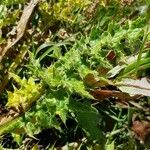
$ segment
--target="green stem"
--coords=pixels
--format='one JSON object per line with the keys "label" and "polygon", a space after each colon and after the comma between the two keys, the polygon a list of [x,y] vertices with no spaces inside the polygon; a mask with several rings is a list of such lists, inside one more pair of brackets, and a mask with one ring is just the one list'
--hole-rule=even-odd
{"label": "green stem", "polygon": [[143,39],[143,41],[139,51],[139,55],[138,56],[136,65],[136,69],[135,70],[137,74],[139,67],[141,61],[142,55],[146,41],[149,34],[148,29],[149,31],[149,27],[147,27],[145,35]]}
{"label": "green stem", "polygon": [[[135,73],[136,69],[137,62],[136,61],[134,62],[133,63],[128,65],[123,72],[122,75],[119,76],[118,79],[129,76],[130,74]],[[150,58],[144,58],[143,60],[139,62],[139,64],[138,71],[142,69],[145,69],[150,68],[150,64],[149,66],[150,62]]]}

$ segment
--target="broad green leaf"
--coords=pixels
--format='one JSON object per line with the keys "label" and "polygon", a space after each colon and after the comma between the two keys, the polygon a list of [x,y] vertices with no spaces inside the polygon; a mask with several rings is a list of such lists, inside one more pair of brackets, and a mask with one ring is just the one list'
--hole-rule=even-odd
{"label": "broad green leaf", "polygon": [[77,120],[79,124],[83,129],[89,137],[90,138],[94,140],[96,140],[103,145],[105,140],[101,127],[102,116],[99,113],[95,108],[89,105],[79,102],[76,101],[72,99],[69,104],[69,107],[71,111],[75,113],[76,117]]}

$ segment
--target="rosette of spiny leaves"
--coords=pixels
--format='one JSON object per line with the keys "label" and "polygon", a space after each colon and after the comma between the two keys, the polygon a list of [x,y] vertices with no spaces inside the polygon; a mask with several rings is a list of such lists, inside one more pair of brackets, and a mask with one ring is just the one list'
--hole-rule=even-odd
{"label": "rosette of spiny leaves", "polygon": [[62,89],[62,91],[60,88],[57,90],[53,88],[49,88],[45,89],[44,83],[35,83],[35,79],[31,77],[29,79],[23,78],[22,80],[19,76],[12,73],[9,73],[9,77],[12,77],[18,85],[17,86],[13,86],[14,88],[14,92],[8,91],[8,101],[6,105],[7,107],[16,111],[16,113],[20,113],[16,120],[15,118],[10,120],[7,124],[8,124],[7,127],[1,126],[0,127],[0,132],[1,134],[10,132],[14,135],[16,134],[20,134],[17,129],[21,129],[22,134],[25,133],[31,136],[35,134],[37,134],[43,129],[54,127],[59,130],[61,130],[60,126],[61,122],[61,121],[58,121],[57,116],[59,116],[63,123],[65,124],[67,116],[68,110],[69,94]]}
{"label": "rosette of spiny leaves", "polygon": [[25,116],[25,120],[26,124],[24,127],[25,130],[27,134],[32,135],[37,134],[42,131],[41,130],[54,127],[60,131],[61,131],[61,124],[64,123],[65,125],[68,115],[69,107],[68,109],[69,98],[69,94],[68,94],[62,89],[56,90],[52,90],[48,89],[44,96],[39,99],[36,104],[31,111],[27,112]]}
{"label": "rosette of spiny leaves", "polygon": [[[144,33],[143,25],[140,24],[144,19],[139,18],[139,20],[137,20],[131,24],[126,24],[122,27],[112,21],[104,33],[99,30],[100,26],[98,26],[92,29],[90,37],[84,38],[76,43],[74,47],[68,51],[65,55],[60,57],[57,62],[46,68],[39,66],[40,62],[34,63],[32,64],[34,75],[41,80],[46,87],[47,91],[43,97],[37,103],[30,112],[25,113],[27,114],[24,121],[28,122],[24,126],[26,132],[31,135],[38,133],[43,129],[51,127],[55,127],[59,130],[59,124],[56,118],[57,114],[65,124],[68,110],[71,109],[71,111],[77,114],[77,119],[81,124],[82,127],[89,131],[90,127],[90,134],[93,129],[91,130],[90,122],[92,119],[96,126],[100,118],[98,111],[89,106],[86,108],[80,104],[76,103],[70,104],[69,109],[68,107],[70,98],[73,94],[77,94],[84,99],[88,98],[92,99],[91,95],[88,92],[88,88],[84,82],[84,78],[87,74],[91,73],[95,75],[100,76],[97,71],[98,66],[102,66],[110,69],[116,64],[112,64],[107,60],[106,56],[109,51],[112,50],[116,53],[117,60],[118,62],[128,54],[124,51],[126,46],[133,49],[129,49],[130,53],[134,52],[134,47],[135,49],[137,43],[136,39],[141,39]],[[21,83],[20,89],[15,89],[14,92],[10,92],[9,94],[8,106],[12,107],[22,105],[24,109],[29,104],[33,102],[34,95],[39,95],[39,84],[35,84],[35,80],[31,77],[29,80],[23,79],[18,79],[16,75],[12,75],[15,80]],[[86,119],[88,119],[88,124],[86,128],[82,122],[86,122]],[[87,112],[91,109],[92,109],[91,114],[87,116]],[[75,98],[70,100],[72,101],[80,100]],[[78,106],[80,106],[80,111],[78,111]],[[33,94],[31,90],[33,85]],[[98,133],[100,130],[94,130]],[[38,63],[38,67],[34,65]],[[125,45],[122,40],[126,42]],[[85,109],[82,111],[83,107]],[[84,105],[87,107],[87,104]],[[92,116],[89,118],[87,117]]]}
{"label": "rosette of spiny leaves", "polygon": [[39,95],[42,88],[43,87],[39,84],[36,84],[33,78],[31,76],[28,80],[24,78],[22,79],[18,76],[12,73],[8,74],[16,81],[19,86],[19,88],[18,88],[14,86],[12,87],[14,87],[14,91],[13,92],[9,91],[8,92],[8,101],[6,105],[6,106],[11,107],[13,107],[17,109],[18,107],[22,107],[23,109],[24,110],[25,110],[31,107],[32,104],[36,101],[35,96],[36,98],[38,94]]}

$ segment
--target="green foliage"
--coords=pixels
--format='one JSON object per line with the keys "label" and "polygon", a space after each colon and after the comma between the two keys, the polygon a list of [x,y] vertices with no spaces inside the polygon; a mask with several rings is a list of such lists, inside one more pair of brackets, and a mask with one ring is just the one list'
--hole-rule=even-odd
{"label": "green foliage", "polygon": [[1,11],[0,18],[0,28],[12,25],[13,24],[14,24],[19,16],[20,10],[16,9],[18,10],[15,10],[12,12],[8,10],[7,6],[3,5],[0,5],[0,13]]}
{"label": "green foliage", "polygon": [[[33,97],[36,95],[38,95],[40,89],[40,85],[36,85],[33,78],[31,78],[28,80],[25,79],[25,77],[22,81],[17,75],[13,74],[9,74],[15,79],[15,81],[19,83],[21,87],[18,90],[15,86],[14,88],[14,92],[8,92],[8,99],[7,106],[10,107],[17,107],[21,106],[25,109],[27,106],[28,105],[30,106],[34,101]],[[32,93],[31,91],[32,88]]]}
{"label": "green foliage", "polygon": [[[38,134],[41,130],[47,128],[54,127],[59,130],[61,130],[60,126],[60,122],[58,122],[57,117],[58,116],[59,116],[64,124],[65,124],[67,116],[68,110],[68,104],[69,98],[63,93],[64,92],[60,90],[58,91],[47,91],[47,96],[43,98],[39,101],[37,103],[36,107],[30,112],[26,114],[25,118],[27,123],[25,127],[26,132],[30,135]],[[59,96],[58,94],[59,91]]]}
{"label": "green foliage", "polygon": [[[58,21],[67,22],[72,23],[80,22],[79,21],[83,20],[83,17],[85,17],[81,14],[84,9],[86,9],[87,6],[93,2],[90,0],[83,0],[85,1],[77,0],[60,0],[60,1],[53,3],[49,4],[51,3],[46,2],[46,1],[41,3],[39,8],[42,16],[43,21],[48,25],[54,25],[52,24]],[[48,24],[47,23],[48,20]]]}
{"label": "green foliage", "polygon": [[[133,149],[136,143],[130,139],[126,140],[128,136],[120,132],[118,138],[114,136],[107,138],[104,123],[105,118],[101,112],[102,109],[106,109],[107,114],[116,121],[113,130],[123,128],[127,121],[126,112],[121,117],[122,112],[116,101],[107,103],[101,102],[102,106],[94,106],[93,102],[95,98],[91,95],[91,91],[96,89],[109,90],[118,90],[120,86],[116,84],[122,83],[124,77],[129,78],[134,77],[135,80],[131,79],[130,81],[137,81],[137,77],[145,76],[150,63],[149,52],[149,34],[148,25],[149,19],[146,11],[139,13],[134,17],[133,13],[140,9],[140,4],[145,5],[148,4],[137,2],[127,6],[122,1],[110,0],[112,1],[71,0],[47,1],[45,0],[39,3],[32,17],[23,40],[29,55],[23,55],[24,59],[23,63],[26,67],[17,61],[17,66],[12,72],[16,74],[8,72],[8,78],[4,81],[9,81],[8,85],[13,85],[13,89],[7,87],[3,84],[7,92],[1,92],[5,95],[6,107],[8,110],[15,109],[22,109],[18,117],[7,122],[5,126],[0,124],[0,134],[9,133],[13,133],[14,140],[19,144],[28,136],[33,137],[45,130],[50,128],[63,134],[67,127],[67,121],[71,118],[77,122],[76,129],[81,128],[84,132],[83,137],[87,137],[88,140],[96,141],[103,148],[109,149],[122,148]],[[17,9],[20,6],[24,6],[25,0],[17,0],[9,1],[2,1],[0,7],[0,26],[2,29],[2,34],[0,34],[0,44],[6,43],[7,38],[2,38],[6,27],[9,32],[12,25],[16,25],[19,15],[22,10]],[[14,55],[20,56],[18,52],[23,41],[19,43],[12,48]],[[13,62],[14,58],[8,55],[3,62],[4,66]],[[122,90],[128,93],[134,94],[126,90]],[[10,11],[9,6],[12,6],[12,11]],[[54,142],[49,145],[55,145]],[[7,70],[3,69],[1,72]]]}
{"label": "green foliage", "polygon": [[75,113],[76,117],[76,119],[81,127],[84,129],[88,136],[94,140],[100,141],[99,142],[102,146],[104,143],[104,136],[101,129],[102,117],[97,110],[93,107],[85,103],[76,102],[75,100],[71,100],[69,106],[70,109]]}
{"label": "green foliage", "polygon": [[24,0],[1,0],[0,4],[6,5],[9,6],[17,4],[24,3],[26,1]]}

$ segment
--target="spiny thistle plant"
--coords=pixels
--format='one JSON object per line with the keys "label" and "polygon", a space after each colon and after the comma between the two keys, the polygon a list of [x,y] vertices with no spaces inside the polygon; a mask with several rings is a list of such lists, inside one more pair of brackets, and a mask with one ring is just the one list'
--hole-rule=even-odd
{"label": "spiny thistle plant", "polygon": [[[148,143],[146,138],[139,138],[145,145],[140,144],[134,139],[131,130],[136,131],[134,127],[134,114],[138,114],[143,111],[143,115],[138,115],[141,117],[149,116],[149,112],[145,109],[141,111],[141,107],[146,108],[149,106],[149,87],[148,72],[150,68],[149,42],[150,38],[149,31],[149,6],[148,2],[137,2],[131,1],[127,3],[124,1],[109,0],[111,1],[74,0],[44,1],[38,3],[37,7],[32,17],[23,39],[11,49],[16,53],[14,57],[7,53],[2,62],[1,72],[5,70],[4,64],[6,67],[6,74],[1,74],[1,87],[1,92],[7,113],[2,112],[2,116],[0,120],[0,135],[10,134],[16,143],[16,147],[25,148],[24,143],[27,137],[31,138],[33,143],[27,148],[34,149],[39,147],[34,141],[39,134],[48,129],[52,129],[56,133],[57,138],[62,139],[62,144],[59,145],[57,139],[53,143],[48,143],[49,147],[61,147],[69,142],[67,132],[72,128],[68,126],[68,122],[75,122],[74,136],[78,131],[82,136],[78,138],[78,145],[79,149],[85,146],[88,150],[96,148],[101,149],[132,149],[148,147]],[[17,6],[22,7],[26,1],[2,1],[0,7],[5,10],[0,16],[0,24],[3,33],[6,27],[9,32],[11,24],[16,24],[20,11]],[[7,43],[7,39],[0,35],[0,44]],[[9,14],[9,6],[12,6],[13,11]],[[88,142],[80,141],[86,137]],[[138,100],[142,104],[137,104],[134,100]],[[5,137],[2,137],[2,146]],[[21,43],[25,47],[21,49]],[[110,122],[111,128],[107,127]],[[64,135],[64,139],[59,136]],[[21,62],[17,59],[22,58]],[[3,79],[4,75],[8,77]],[[71,130],[69,134],[73,135]],[[13,16],[10,21],[10,16]],[[133,120],[133,127],[131,125]],[[22,62],[25,66],[21,65]]]}

